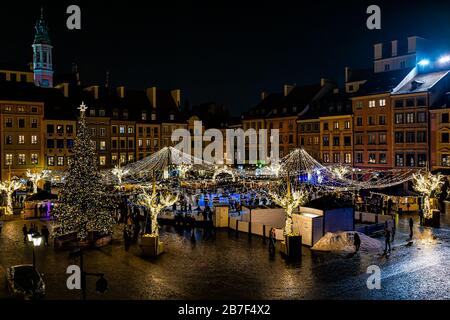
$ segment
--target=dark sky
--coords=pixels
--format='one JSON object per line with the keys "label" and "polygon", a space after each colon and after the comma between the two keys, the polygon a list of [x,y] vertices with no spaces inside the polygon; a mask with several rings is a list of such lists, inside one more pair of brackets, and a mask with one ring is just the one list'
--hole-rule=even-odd
{"label": "dark sky", "polygon": [[[215,101],[226,105],[235,114],[252,106],[258,102],[261,90],[280,91],[283,84],[307,84],[317,82],[322,77],[336,79],[342,83],[344,66],[371,67],[373,43],[418,35],[434,40],[444,50],[450,43],[450,1],[330,1],[316,0],[309,3],[305,1],[177,1],[75,1],[27,2],[2,0],[0,4],[0,62],[24,64],[32,60],[31,49],[35,22],[43,3],[54,49],[53,56],[56,71],[70,71],[73,60],[78,63],[84,84],[104,83],[106,69],[110,71],[111,84],[137,88],[155,85],[166,89],[179,88],[183,90],[183,96],[191,105],[207,101]],[[82,10],[82,31],[69,31],[66,27],[66,7],[70,4],[79,4]],[[369,4],[379,4],[382,11],[382,29],[377,32],[366,29],[366,9]]]}

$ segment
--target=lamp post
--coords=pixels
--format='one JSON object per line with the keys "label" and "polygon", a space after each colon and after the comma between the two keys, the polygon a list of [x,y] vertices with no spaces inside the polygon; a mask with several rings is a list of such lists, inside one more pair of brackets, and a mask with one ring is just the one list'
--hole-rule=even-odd
{"label": "lamp post", "polygon": [[38,233],[29,233],[27,236],[29,242],[32,242],[33,246],[33,267],[35,267],[35,247],[39,247],[41,244],[42,240],[42,236]]}

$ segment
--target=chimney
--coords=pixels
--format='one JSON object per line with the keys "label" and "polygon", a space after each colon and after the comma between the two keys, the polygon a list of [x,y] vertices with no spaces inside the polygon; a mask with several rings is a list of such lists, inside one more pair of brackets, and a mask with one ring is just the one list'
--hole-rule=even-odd
{"label": "chimney", "polygon": [[65,82],[63,83],[62,83],[56,86],[56,88],[60,89],[63,93],[64,97],[69,97],[69,83]]}
{"label": "chimney", "polygon": [[176,104],[178,108],[180,108],[181,100],[181,90],[179,89],[175,89],[170,91],[172,98]]}
{"label": "chimney", "polygon": [[377,60],[382,58],[383,57],[382,54],[382,45],[383,47],[382,43],[376,43],[378,44],[374,44],[374,60]]}
{"label": "chimney", "polygon": [[393,57],[397,56],[398,52],[397,53],[398,49],[398,42],[397,40],[393,40],[392,42],[391,40],[391,53],[392,57]]}
{"label": "chimney", "polygon": [[417,48],[417,36],[412,36],[407,38],[408,46],[408,53],[412,53],[416,52]]}
{"label": "chimney", "polygon": [[288,85],[286,84],[283,86],[284,96],[287,96],[292,90],[293,88],[294,90],[295,85]]}
{"label": "chimney", "polygon": [[125,88],[124,86],[120,86],[116,88],[117,92],[117,94],[120,98],[124,98],[125,96]]}
{"label": "chimney", "polygon": [[90,86],[85,89],[87,91],[91,93],[92,95],[93,93],[94,98],[97,99],[99,98],[99,86],[97,85],[92,85],[94,86]]}
{"label": "chimney", "polygon": [[156,87],[146,88],[147,99],[148,98],[152,106],[152,108],[156,109],[157,105],[156,104]]}
{"label": "chimney", "polygon": [[262,91],[261,94],[261,100],[267,99],[266,98],[268,95],[269,94],[265,91]]}
{"label": "chimney", "polygon": [[321,78],[320,82],[320,86],[323,87],[327,84],[331,84],[334,83],[330,80],[325,78]]}
{"label": "chimney", "polygon": [[345,81],[346,83],[350,81],[351,75],[351,69],[349,67],[345,67]]}

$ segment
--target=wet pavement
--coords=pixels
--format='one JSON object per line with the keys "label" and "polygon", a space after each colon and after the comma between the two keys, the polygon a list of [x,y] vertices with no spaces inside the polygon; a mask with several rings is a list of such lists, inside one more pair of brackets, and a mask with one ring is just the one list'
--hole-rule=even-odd
{"label": "wet pavement", "polygon": [[[450,299],[450,228],[447,223],[439,229],[417,227],[417,220],[413,242],[409,243],[407,215],[399,220],[393,252],[388,258],[381,252],[361,252],[357,254],[342,254],[318,253],[304,247],[301,262],[288,262],[280,254],[270,257],[267,244],[262,238],[223,229],[210,236],[203,229],[195,229],[193,241],[191,230],[177,230],[170,226],[163,226],[161,236],[167,252],[155,259],[142,259],[140,248],[135,244],[126,253],[119,228],[112,245],[87,251],[85,255],[85,269],[89,272],[103,272],[109,283],[109,291],[103,294],[95,293],[95,278],[88,278],[88,299],[421,299]],[[66,289],[66,267],[73,263],[67,251],[42,246],[36,249],[36,261],[38,269],[43,273],[47,288],[47,299],[81,299],[80,291]],[[5,268],[12,265],[32,262],[32,246],[23,243],[21,232],[23,221],[5,222],[0,239],[0,298],[8,298],[4,276]],[[381,269],[381,290],[369,290],[366,285],[368,276],[366,272],[369,265],[378,265]]]}

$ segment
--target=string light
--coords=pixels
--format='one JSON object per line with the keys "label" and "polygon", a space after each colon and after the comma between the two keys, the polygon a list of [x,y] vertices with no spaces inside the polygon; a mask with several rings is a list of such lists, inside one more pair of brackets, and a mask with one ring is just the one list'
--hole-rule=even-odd
{"label": "string light", "polygon": [[31,172],[31,170],[29,168],[26,173],[26,175],[32,183],[33,185],[33,192],[35,195],[38,191],[38,185],[39,181],[44,180],[49,177],[50,173],[50,171],[48,170],[43,170],[39,172],[35,171],[36,172]]}
{"label": "string light", "polygon": [[24,185],[19,181],[17,177],[13,177],[11,180],[11,178],[5,181],[1,182],[0,183],[0,191],[4,192],[6,193],[6,197],[7,203],[5,214],[8,215],[13,215],[13,210],[12,197],[13,193],[21,187]]}
{"label": "string light", "polygon": [[413,186],[416,191],[420,193],[424,196],[423,214],[426,219],[432,218],[431,203],[431,198],[439,195],[441,188],[444,183],[444,176],[440,174],[434,175],[428,171],[424,173],[413,174]]}

